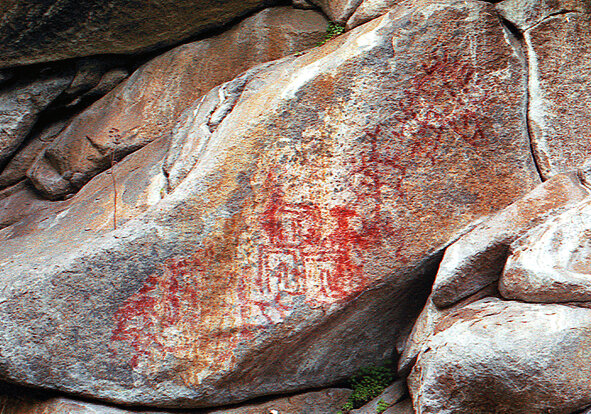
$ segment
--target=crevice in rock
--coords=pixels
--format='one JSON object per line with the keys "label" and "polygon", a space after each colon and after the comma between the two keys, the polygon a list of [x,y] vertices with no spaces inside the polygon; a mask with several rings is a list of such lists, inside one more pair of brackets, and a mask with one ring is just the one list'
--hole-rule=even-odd
{"label": "crevice in rock", "polygon": [[339,383],[329,387],[322,387],[310,388],[294,392],[270,395],[251,399],[235,404],[203,408],[160,408],[142,405],[125,405],[115,404],[101,400],[54,390],[36,388],[4,382],[0,381],[0,413],[3,413],[2,409],[24,409],[18,405],[22,404],[30,409],[33,405],[46,403],[51,400],[64,398],[75,403],[85,403],[103,407],[108,410],[115,409],[129,411],[130,414],[147,412],[151,413],[174,414],[207,414],[213,412],[218,412],[224,410],[235,410],[247,405],[263,404],[277,399],[286,398],[305,393],[322,391],[328,388],[349,388],[345,382]]}
{"label": "crevice in rock", "polygon": [[550,19],[561,15],[572,14],[585,14],[581,12],[576,10],[561,10],[556,12],[555,12],[548,15],[541,20],[537,23],[531,26],[527,27],[524,31],[525,32],[533,29]]}
{"label": "crevice in rock", "polygon": [[528,55],[524,35],[513,23],[499,15],[499,20],[511,45],[514,49],[522,64],[525,74],[525,99],[523,103],[523,115],[525,132],[527,136],[532,161],[538,176],[543,183],[544,177],[540,168],[534,147],[533,134],[531,130],[530,123],[530,68]]}

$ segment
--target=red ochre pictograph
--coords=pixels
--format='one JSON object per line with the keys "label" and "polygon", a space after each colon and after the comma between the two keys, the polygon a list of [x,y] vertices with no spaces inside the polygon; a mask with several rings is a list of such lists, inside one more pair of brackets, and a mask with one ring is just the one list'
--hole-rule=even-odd
{"label": "red ochre pictograph", "polygon": [[[406,198],[404,184],[408,170],[420,164],[429,166],[437,162],[444,139],[462,139],[470,148],[486,144],[477,112],[484,99],[474,68],[467,63],[453,61],[443,53],[413,78],[390,118],[365,131],[362,137],[352,146],[353,152],[335,155],[344,158],[345,180],[342,184],[355,196],[343,205],[332,205],[320,198],[299,202],[290,201],[294,189],[285,185],[296,178],[288,165],[280,165],[276,162],[260,162],[259,171],[268,171],[262,185],[261,205],[254,203],[240,214],[251,218],[249,224],[236,225],[220,239],[203,241],[206,247],[197,251],[189,258],[171,259],[164,263],[162,272],[148,277],[142,287],[125,301],[114,316],[116,325],[112,339],[130,344],[136,352],[130,358],[131,365],[142,372],[148,372],[169,355],[191,361],[191,371],[186,374],[186,382],[196,384],[208,373],[228,367],[234,362],[234,350],[242,342],[251,340],[268,327],[284,321],[302,301],[311,307],[322,307],[348,300],[360,294],[373,281],[364,269],[364,260],[371,250],[384,249],[384,240],[396,238],[400,228],[389,219],[383,203],[393,204]],[[406,263],[403,238],[388,246],[388,257],[401,263]],[[255,235],[256,243],[252,248],[239,249],[241,234]],[[316,166],[308,166],[303,175],[320,180]],[[387,188],[394,189],[386,201],[384,195]],[[229,249],[223,246],[235,244],[239,247]],[[323,187],[322,180],[312,184]]]}

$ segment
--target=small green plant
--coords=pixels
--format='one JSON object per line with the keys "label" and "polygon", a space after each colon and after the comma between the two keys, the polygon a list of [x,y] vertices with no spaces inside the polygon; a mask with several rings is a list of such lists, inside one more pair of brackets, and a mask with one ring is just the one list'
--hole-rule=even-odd
{"label": "small green plant", "polygon": [[[390,361],[386,361],[385,365],[379,366],[370,366],[363,368],[351,378],[350,383],[353,390],[348,400],[337,414],[347,413],[353,409],[358,408],[364,405],[381,394],[384,389],[394,381],[395,376],[395,372]],[[382,401],[378,405],[378,414],[386,410],[390,405]]]}
{"label": "small green plant", "polygon": [[328,26],[323,40],[318,43],[318,46],[324,45],[326,42],[344,33],[345,29],[345,26],[332,22],[330,22]]}
{"label": "small green plant", "polygon": [[381,399],[380,399],[377,405],[376,414],[381,414],[387,410],[391,405],[391,404]]}

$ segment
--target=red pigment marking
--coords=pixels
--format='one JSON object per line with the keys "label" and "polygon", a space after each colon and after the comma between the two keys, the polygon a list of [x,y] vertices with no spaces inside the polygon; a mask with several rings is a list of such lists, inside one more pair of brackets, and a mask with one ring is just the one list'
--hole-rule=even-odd
{"label": "red pigment marking", "polygon": [[[116,328],[111,339],[130,343],[137,352],[131,358],[132,366],[137,366],[140,359],[155,362],[170,354],[195,360],[200,355],[212,354],[203,359],[210,365],[223,364],[232,360],[235,347],[242,341],[251,340],[256,332],[289,316],[294,306],[293,298],[301,295],[310,306],[321,306],[349,299],[362,292],[370,281],[363,268],[363,261],[369,250],[383,248],[383,240],[396,236],[398,229],[384,216],[382,188],[393,187],[401,200],[406,197],[403,186],[408,170],[425,161],[432,166],[436,163],[443,141],[450,129],[473,148],[487,143],[481,129],[477,111],[468,107],[468,103],[476,108],[483,104],[484,97],[469,98],[474,88],[478,88],[474,68],[467,63],[454,62],[445,53],[432,63],[423,65],[423,70],[411,82],[393,117],[366,131],[357,151],[348,161],[349,177],[363,176],[362,184],[351,181],[347,183],[356,196],[352,204],[328,208],[315,199],[307,203],[292,203],[287,200],[281,183],[290,181],[289,166],[281,165],[275,172],[269,173],[263,187],[269,192],[261,215],[259,244],[255,252],[257,269],[251,270],[235,252],[228,259],[229,266],[221,268],[212,250],[200,249],[190,259],[166,261],[162,274],[150,276],[139,291],[130,297],[115,314]],[[403,255],[404,239],[398,238],[392,255],[399,263],[409,260]],[[180,330],[180,338],[170,338],[168,330]],[[234,233],[216,244],[240,238]],[[232,303],[231,294],[236,294],[237,303]],[[358,206],[373,206],[357,211]]]}

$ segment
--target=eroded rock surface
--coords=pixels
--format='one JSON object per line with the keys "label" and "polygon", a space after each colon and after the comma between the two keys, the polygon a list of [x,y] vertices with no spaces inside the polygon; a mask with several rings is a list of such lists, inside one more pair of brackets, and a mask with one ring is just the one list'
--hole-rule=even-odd
{"label": "eroded rock surface", "polygon": [[501,412],[506,413],[571,413],[591,405],[591,390],[588,379],[591,374],[590,355],[591,310],[569,306],[530,304],[492,299],[485,299],[461,308],[440,322],[425,343],[409,378],[409,386],[417,414],[438,413],[468,414]]}
{"label": "eroded rock surface", "polygon": [[[192,410],[174,411],[175,414],[333,414],[339,410],[346,401],[352,390],[348,389],[331,388],[318,391],[303,393],[281,398],[276,398],[266,402],[244,405],[237,408],[206,410]],[[162,411],[149,411],[118,408],[92,403],[57,397],[52,398],[30,397],[23,395],[8,395],[0,397],[0,408],[3,414],[168,414]]]}
{"label": "eroded rock surface", "polygon": [[[529,67],[529,87],[530,93],[529,116],[533,148],[541,174],[546,179],[558,173],[571,171],[581,166],[591,155],[591,148],[584,137],[590,136],[591,128],[588,103],[591,99],[591,89],[589,85],[589,78],[583,75],[591,70],[591,13],[568,12],[549,17],[524,33]],[[585,3],[587,8],[591,7],[588,2],[573,2],[577,4]]]}
{"label": "eroded rock surface", "polygon": [[26,83],[19,83],[0,91],[0,169],[4,164],[23,142],[33,127],[38,118],[39,114],[49,106],[69,85],[73,78],[73,74],[60,75],[52,75]]}
{"label": "eroded rock surface", "polygon": [[170,0],[137,3],[126,0],[95,0],[80,2],[76,0],[55,0],[40,2],[32,2],[16,0],[3,0],[0,18],[0,38],[4,40],[0,46],[1,67],[53,61],[89,55],[135,53],[172,45],[191,36],[220,26],[272,2],[261,0],[236,0],[214,1]]}
{"label": "eroded rock surface", "polygon": [[[189,127],[168,148],[174,122],[160,126],[137,141],[159,138],[88,182],[72,199],[46,203],[45,207],[0,231],[0,271],[3,281],[0,304],[0,358],[2,378],[21,383],[57,389],[111,401],[166,407],[196,407],[231,403],[259,396],[333,384],[363,367],[390,358],[393,343],[418,312],[442,249],[473,221],[506,206],[539,183],[531,157],[522,108],[526,98],[524,70],[490,4],[477,1],[455,1],[401,8],[301,56],[292,56],[255,69],[199,99],[179,99],[187,105],[169,112],[180,132],[182,125],[209,128],[204,136]],[[189,45],[154,60],[108,97],[110,110],[85,134],[84,114],[66,130],[64,137],[81,128],[73,147],[100,136],[108,152],[110,128],[127,131],[109,120],[128,110],[120,122],[138,118],[130,104],[148,87],[149,68],[166,73],[176,70],[173,57],[194,46]],[[46,156],[44,162],[53,162],[67,145],[59,139],[52,144],[54,158]],[[174,183],[163,173],[184,165]],[[75,149],[62,162],[71,164],[83,150]],[[175,84],[170,77],[166,87],[176,94]],[[115,96],[130,97],[120,107]],[[144,114],[150,100],[138,104]]]}
{"label": "eroded rock surface", "polygon": [[522,237],[511,246],[512,251],[504,268],[499,287],[503,296],[507,298],[527,301],[552,303],[559,302],[591,302],[591,244],[591,200],[587,198],[561,214],[550,218]]}
{"label": "eroded rock surface", "polygon": [[[543,222],[547,219],[577,204],[589,195],[587,183],[581,181],[576,173],[556,176],[537,187],[532,191],[503,210],[484,220],[473,229],[447,248],[437,274],[432,293],[432,302],[439,307],[449,306],[493,283],[497,282],[505,265],[510,245],[530,229]],[[546,260],[555,260],[554,256],[548,256]]]}
{"label": "eroded rock surface", "polygon": [[75,119],[63,133],[45,150],[44,155],[32,168],[28,175],[39,190],[51,199],[59,198],[76,191],[96,174],[110,167],[112,156],[115,161],[160,137],[170,135],[175,123],[183,111],[195,107],[196,102],[211,88],[231,79],[243,71],[257,64],[313,47],[323,38],[327,22],[318,12],[307,10],[297,10],[287,7],[267,9],[244,21],[229,31],[215,37],[181,46],[154,59],[139,69],[126,81]]}
{"label": "eroded rock surface", "polygon": [[495,5],[503,18],[510,22],[521,31],[525,31],[553,16],[574,12],[577,13],[591,13],[591,3],[585,0],[504,0]]}

